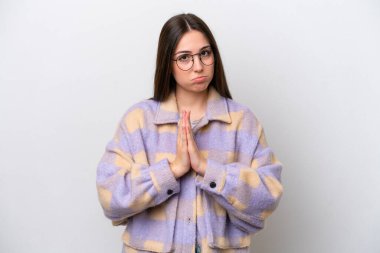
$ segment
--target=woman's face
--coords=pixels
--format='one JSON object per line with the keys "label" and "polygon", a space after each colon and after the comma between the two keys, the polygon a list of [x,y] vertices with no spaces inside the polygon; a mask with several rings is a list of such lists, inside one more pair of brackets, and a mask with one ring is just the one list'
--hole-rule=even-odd
{"label": "woman's face", "polygon": [[[180,40],[175,49],[173,54],[172,59],[178,59],[179,56],[182,62],[190,58],[192,54],[200,53],[200,55],[195,55],[193,66],[189,70],[185,71],[179,68],[175,60],[172,63],[172,72],[177,84],[176,85],[177,90],[182,89],[193,92],[201,92],[206,90],[213,77],[214,71],[214,64],[208,65],[204,65],[200,60],[199,56],[202,55],[203,59],[205,63],[213,62],[213,55],[210,47],[204,48],[211,45],[203,33],[195,30],[192,30],[185,33]],[[198,77],[205,77],[202,79],[195,79]],[[178,61],[179,65],[181,63]],[[189,63],[191,66],[191,61]]]}

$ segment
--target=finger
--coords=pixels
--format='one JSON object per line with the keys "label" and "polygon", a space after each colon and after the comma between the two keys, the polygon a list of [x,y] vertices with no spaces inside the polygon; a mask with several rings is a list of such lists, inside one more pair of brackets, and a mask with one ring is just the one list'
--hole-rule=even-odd
{"label": "finger", "polygon": [[181,141],[182,135],[182,113],[179,113],[180,118],[177,124],[177,142],[179,145],[183,142]]}
{"label": "finger", "polygon": [[187,122],[188,115],[188,111],[185,111],[185,114],[184,121],[186,129],[188,126],[188,120]]}
{"label": "finger", "polygon": [[188,141],[190,141],[189,130],[191,127],[191,123],[189,122],[190,112],[188,112],[186,119],[186,132],[188,139]]}
{"label": "finger", "polygon": [[[190,128],[190,135],[193,140],[194,141],[195,141],[194,134],[192,128]],[[190,120],[190,115],[189,118],[189,122],[191,125]]]}
{"label": "finger", "polygon": [[194,139],[193,138],[193,133],[190,120],[191,111],[189,111],[189,114],[187,118],[188,126],[187,130],[188,136],[188,138],[192,143]]}
{"label": "finger", "polygon": [[189,126],[188,121],[186,120],[188,117],[188,111],[185,111],[184,116],[185,131],[186,132],[184,132],[186,136],[187,134],[186,133]]}
{"label": "finger", "polygon": [[182,140],[182,144],[183,146],[186,142],[186,136],[185,129],[186,125],[184,123],[185,115],[185,111],[182,111],[182,115],[181,128]]}
{"label": "finger", "polygon": [[189,126],[186,130],[187,140],[188,148],[189,152],[191,152],[195,149],[194,148],[195,143],[193,138],[191,134],[192,131],[190,127]]}
{"label": "finger", "polygon": [[186,119],[186,128],[187,142],[190,142],[191,140],[191,135],[189,134],[191,130],[190,116],[190,112],[192,111],[188,111]]}
{"label": "finger", "polygon": [[[183,114],[179,113],[179,119],[177,123],[177,126],[180,127],[182,123],[182,115]],[[179,131],[178,133],[180,133]]]}

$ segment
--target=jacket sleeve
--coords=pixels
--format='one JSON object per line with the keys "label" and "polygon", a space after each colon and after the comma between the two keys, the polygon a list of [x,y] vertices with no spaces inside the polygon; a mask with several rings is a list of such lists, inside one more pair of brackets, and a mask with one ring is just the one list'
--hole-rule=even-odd
{"label": "jacket sleeve", "polygon": [[207,159],[207,164],[204,176],[198,175],[196,179],[196,184],[208,194],[212,196],[226,210],[232,224],[247,232],[253,233],[263,228],[265,219],[274,211],[279,202],[283,192],[281,181],[282,164],[276,158],[272,150],[267,144],[264,131],[260,124],[254,129],[258,129],[257,137],[253,143],[257,143],[252,147],[251,163],[247,165],[242,163],[236,162],[225,164],[219,162],[211,159]]}
{"label": "jacket sleeve", "polygon": [[128,120],[121,120],[114,136],[107,144],[103,155],[97,167],[96,184],[99,200],[104,212],[105,216],[111,220],[114,226],[126,224],[129,217],[141,212],[150,207],[158,205],[180,191],[179,181],[176,180],[170,168],[168,159],[165,158],[154,164],[140,163],[135,162],[134,155],[139,158],[144,157],[138,160],[145,160],[146,150],[136,150],[132,151],[131,147],[139,147],[145,145],[137,145],[138,142],[143,143],[141,132],[139,128],[133,131],[125,126]]}

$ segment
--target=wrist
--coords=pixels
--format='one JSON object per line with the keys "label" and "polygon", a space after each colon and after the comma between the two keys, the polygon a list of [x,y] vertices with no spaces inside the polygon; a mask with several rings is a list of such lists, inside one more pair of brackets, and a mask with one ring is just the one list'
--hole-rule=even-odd
{"label": "wrist", "polygon": [[179,178],[177,177],[179,177],[175,171],[176,171],[175,168],[174,162],[169,161],[169,167],[172,172],[174,177],[177,179]]}
{"label": "wrist", "polygon": [[206,159],[202,159],[199,164],[198,171],[197,170],[198,174],[201,174],[199,175],[204,176],[206,169],[207,164],[207,160]]}

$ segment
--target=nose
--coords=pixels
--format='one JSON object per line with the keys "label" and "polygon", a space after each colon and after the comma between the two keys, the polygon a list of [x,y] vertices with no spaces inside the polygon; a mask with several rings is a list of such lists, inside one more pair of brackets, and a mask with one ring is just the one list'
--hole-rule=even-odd
{"label": "nose", "polygon": [[200,59],[200,55],[197,55],[193,57],[193,67],[194,71],[198,71],[198,72],[202,70],[203,68],[203,64]]}

